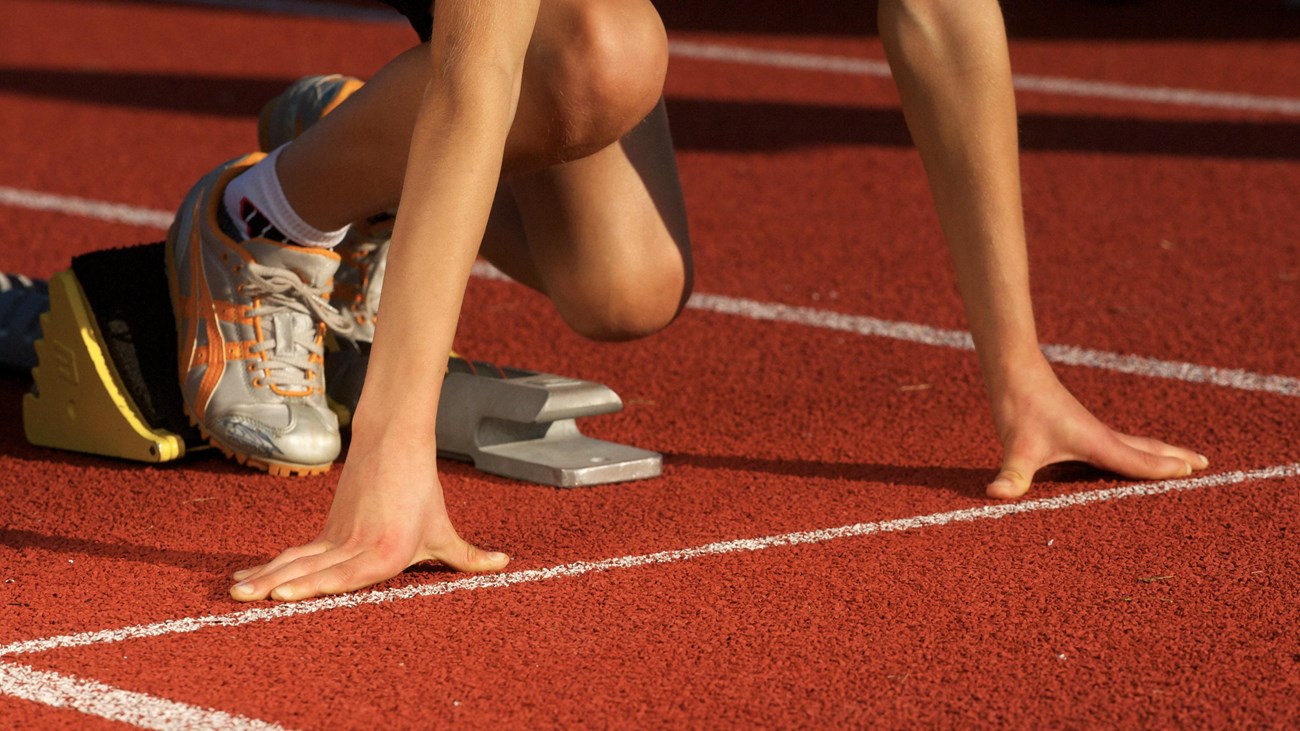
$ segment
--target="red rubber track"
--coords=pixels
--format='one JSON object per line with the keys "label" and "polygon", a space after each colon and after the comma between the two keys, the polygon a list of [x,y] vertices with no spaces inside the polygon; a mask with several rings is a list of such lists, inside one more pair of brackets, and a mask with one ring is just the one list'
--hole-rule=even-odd
{"label": "red rubber track", "polygon": [[[27,667],[294,728],[459,727],[1287,727],[1300,719],[1300,478],[1290,476],[973,521],[576,575],[164,636],[0,656],[0,668]],[[999,456],[970,352],[689,309],[666,333],[633,345],[591,345],[568,332],[541,298],[507,282],[472,281],[457,346],[478,358],[606,382],[624,397],[626,411],[587,424],[588,433],[665,452],[665,476],[654,481],[571,491],[534,487],[444,464],[448,503],[465,536],[515,557],[510,572],[995,505],[981,496]],[[1293,115],[1027,93],[1019,94],[1035,299],[1043,341],[1297,378],[1300,299],[1300,121]],[[667,88],[696,249],[697,291],[949,328],[965,327],[923,175],[888,79],[677,58]],[[9,1],[0,30],[0,186],[169,211],[212,165],[251,149],[257,106],[298,75],[331,71],[368,75],[412,39],[402,24],[320,19],[154,3]],[[277,479],[208,455],[157,468],[35,448],[24,441],[18,416],[25,378],[0,378],[0,651],[27,640],[243,611],[226,597],[230,574],[316,532],[337,477]],[[1299,18],[1273,3],[1147,2],[1124,6],[1067,2],[1057,18],[1032,2],[1006,2],[1018,74],[1300,98]],[[1300,463],[1300,397],[1062,366],[1065,384],[1116,427],[1198,447],[1220,473]],[[868,12],[753,3],[663,3],[673,40],[881,60]],[[80,251],[160,239],[161,231],[0,204],[0,271],[49,276]],[[0,724],[14,728],[132,727],[17,697],[0,681]],[[1030,499],[1086,494],[1125,483],[1087,469],[1063,466],[1044,475]],[[415,587],[463,578],[434,568],[410,571],[378,588]]]}

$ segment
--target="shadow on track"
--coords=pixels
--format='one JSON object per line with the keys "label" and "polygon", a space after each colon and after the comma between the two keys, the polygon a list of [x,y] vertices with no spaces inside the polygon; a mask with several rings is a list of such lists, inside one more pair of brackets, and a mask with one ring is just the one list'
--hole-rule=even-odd
{"label": "shadow on track", "polygon": [[161,565],[168,565],[197,572],[228,572],[231,566],[253,565],[265,561],[263,557],[238,553],[220,553],[172,549],[121,542],[114,542],[50,535],[22,529],[2,528],[0,532],[0,545],[20,550],[33,549],[69,555],[122,560]]}
{"label": "shadow on track", "polygon": [[[923,466],[889,465],[865,462],[838,462],[750,457],[734,455],[707,455],[684,452],[664,454],[666,463],[715,470],[757,472],[790,477],[841,480],[899,486],[912,486],[943,490],[966,498],[985,499],[985,485],[996,475],[996,468],[935,467]],[[1045,486],[1094,482],[1105,478],[1107,474],[1083,464],[1065,463],[1040,470],[1034,483]]]}
{"label": "shadow on track", "polygon": [[[676,145],[679,149],[727,152],[785,151],[832,145],[912,146],[901,111],[895,108],[760,101],[727,101],[673,96],[667,100]],[[1170,120],[1027,113],[1020,118],[1022,148],[1030,150],[1262,159],[1300,159],[1300,122],[1272,121]],[[120,107],[131,107],[220,116],[254,118],[263,103],[282,91],[293,80],[238,77],[91,71],[0,68],[0,92]]]}
{"label": "shadow on track", "polygon": [[[1012,39],[1112,39],[1121,40],[1166,39],[1210,40],[1241,39],[1293,39],[1300,35],[1300,9],[1288,5],[1288,0],[1000,0]],[[875,2],[832,0],[793,3],[783,0],[654,0],[669,31],[787,35],[876,36]],[[116,4],[204,7],[211,11],[311,17],[364,22],[405,23],[399,14],[375,1],[357,0],[108,0]]]}
{"label": "shadow on track", "polygon": [[[795,150],[828,145],[912,146],[901,110],[893,108],[755,101],[720,101],[670,96],[668,103],[675,144],[679,149],[727,152],[756,152]],[[1148,119],[1029,113],[1020,114],[1021,147],[1027,150],[1146,155],[1270,159],[1300,159],[1300,122]]]}
{"label": "shadow on track", "polygon": [[993,474],[992,470],[946,467],[901,466],[862,462],[836,462],[809,460],[760,458],[735,455],[708,455],[685,452],[673,452],[664,454],[665,463],[711,470],[757,472],[789,477],[839,480],[925,487],[945,490],[966,497],[977,498],[983,496],[984,487]]}
{"label": "shadow on track", "polygon": [[22,418],[22,396],[30,391],[32,382],[27,373],[0,367],[0,414],[4,414],[6,418],[0,419],[0,455],[9,455],[14,453],[19,445],[26,447],[27,445]]}
{"label": "shadow on track", "polygon": [[[1300,11],[1287,7],[1286,0],[1001,0],[1003,12],[1012,38],[1037,39],[1287,39],[1300,35]],[[875,2],[848,2],[833,0],[791,3],[786,0],[659,0],[655,3],[670,30],[749,33],[785,35],[876,36]]]}
{"label": "shadow on track", "polygon": [[0,91],[38,98],[60,99],[112,107],[130,107],[232,117],[255,117],[263,104],[284,90],[294,79],[279,79],[137,72],[35,69],[7,67],[0,69]]}

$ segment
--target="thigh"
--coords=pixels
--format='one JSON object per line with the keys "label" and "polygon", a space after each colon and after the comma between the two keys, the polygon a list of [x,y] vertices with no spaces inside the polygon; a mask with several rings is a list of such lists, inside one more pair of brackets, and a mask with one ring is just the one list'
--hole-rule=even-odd
{"label": "thigh", "polygon": [[[649,0],[546,0],[526,60],[519,106],[504,149],[503,177],[507,178],[597,153],[622,137],[649,111],[661,94],[667,55],[662,24]],[[304,132],[281,156],[279,170],[291,202],[315,205],[307,219],[329,223],[359,219],[397,205],[406,175],[406,160],[419,108],[432,73],[427,42],[400,54],[336,109]],[[411,0],[405,4],[415,8],[420,0]]]}

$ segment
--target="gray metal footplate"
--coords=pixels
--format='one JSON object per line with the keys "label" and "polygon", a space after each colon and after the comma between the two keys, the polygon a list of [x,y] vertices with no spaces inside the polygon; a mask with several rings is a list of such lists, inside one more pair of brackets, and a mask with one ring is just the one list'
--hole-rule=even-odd
{"label": "gray metal footplate", "polygon": [[437,423],[437,438],[440,455],[471,462],[481,471],[527,481],[563,487],[576,487],[651,478],[662,474],[662,456],[657,453],[582,435],[575,419],[616,412],[624,406],[616,393],[602,384],[542,373],[497,368],[454,359],[442,387]]}

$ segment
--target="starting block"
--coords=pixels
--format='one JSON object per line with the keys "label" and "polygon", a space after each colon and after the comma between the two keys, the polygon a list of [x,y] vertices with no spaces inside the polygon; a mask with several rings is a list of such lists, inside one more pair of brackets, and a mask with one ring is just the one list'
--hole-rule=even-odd
{"label": "starting block", "polygon": [[[38,445],[147,462],[167,462],[208,446],[184,415],[176,371],[177,345],[161,243],[91,253],[74,258],[70,269],[55,275],[48,284],[48,311],[40,316],[41,337],[33,344],[34,353],[6,352],[6,361],[32,363],[33,391],[23,398],[23,419],[28,441]],[[471,462],[483,472],[558,487],[576,487],[650,478],[661,474],[661,454],[588,437],[578,429],[577,419],[620,411],[623,403],[609,387],[596,383],[451,357],[442,388],[436,430],[440,456]],[[369,353],[345,343],[326,355],[326,376],[335,409],[345,426],[359,397]]]}
{"label": "starting block", "polygon": [[437,419],[438,450],[446,456],[471,462],[482,471],[555,486],[570,487],[634,480],[657,476],[662,471],[660,454],[587,437],[578,430],[576,418],[621,411],[622,402],[612,390],[601,384],[542,373],[507,369],[496,369],[454,358],[442,388]]}
{"label": "starting block", "polygon": [[[451,357],[442,387],[436,428],[439,456],[473,463],[480,471],[527,481],[561,487],[577,487],[650,478],[661,474],[662,458],[658,453],[587,437],[579,430],[576,419],[621,411],[622,402],[614,391],[599,383]],[[368,353],[345,344],[326,358],[326,377],[336,413],[347,423],[360,395]]]}

